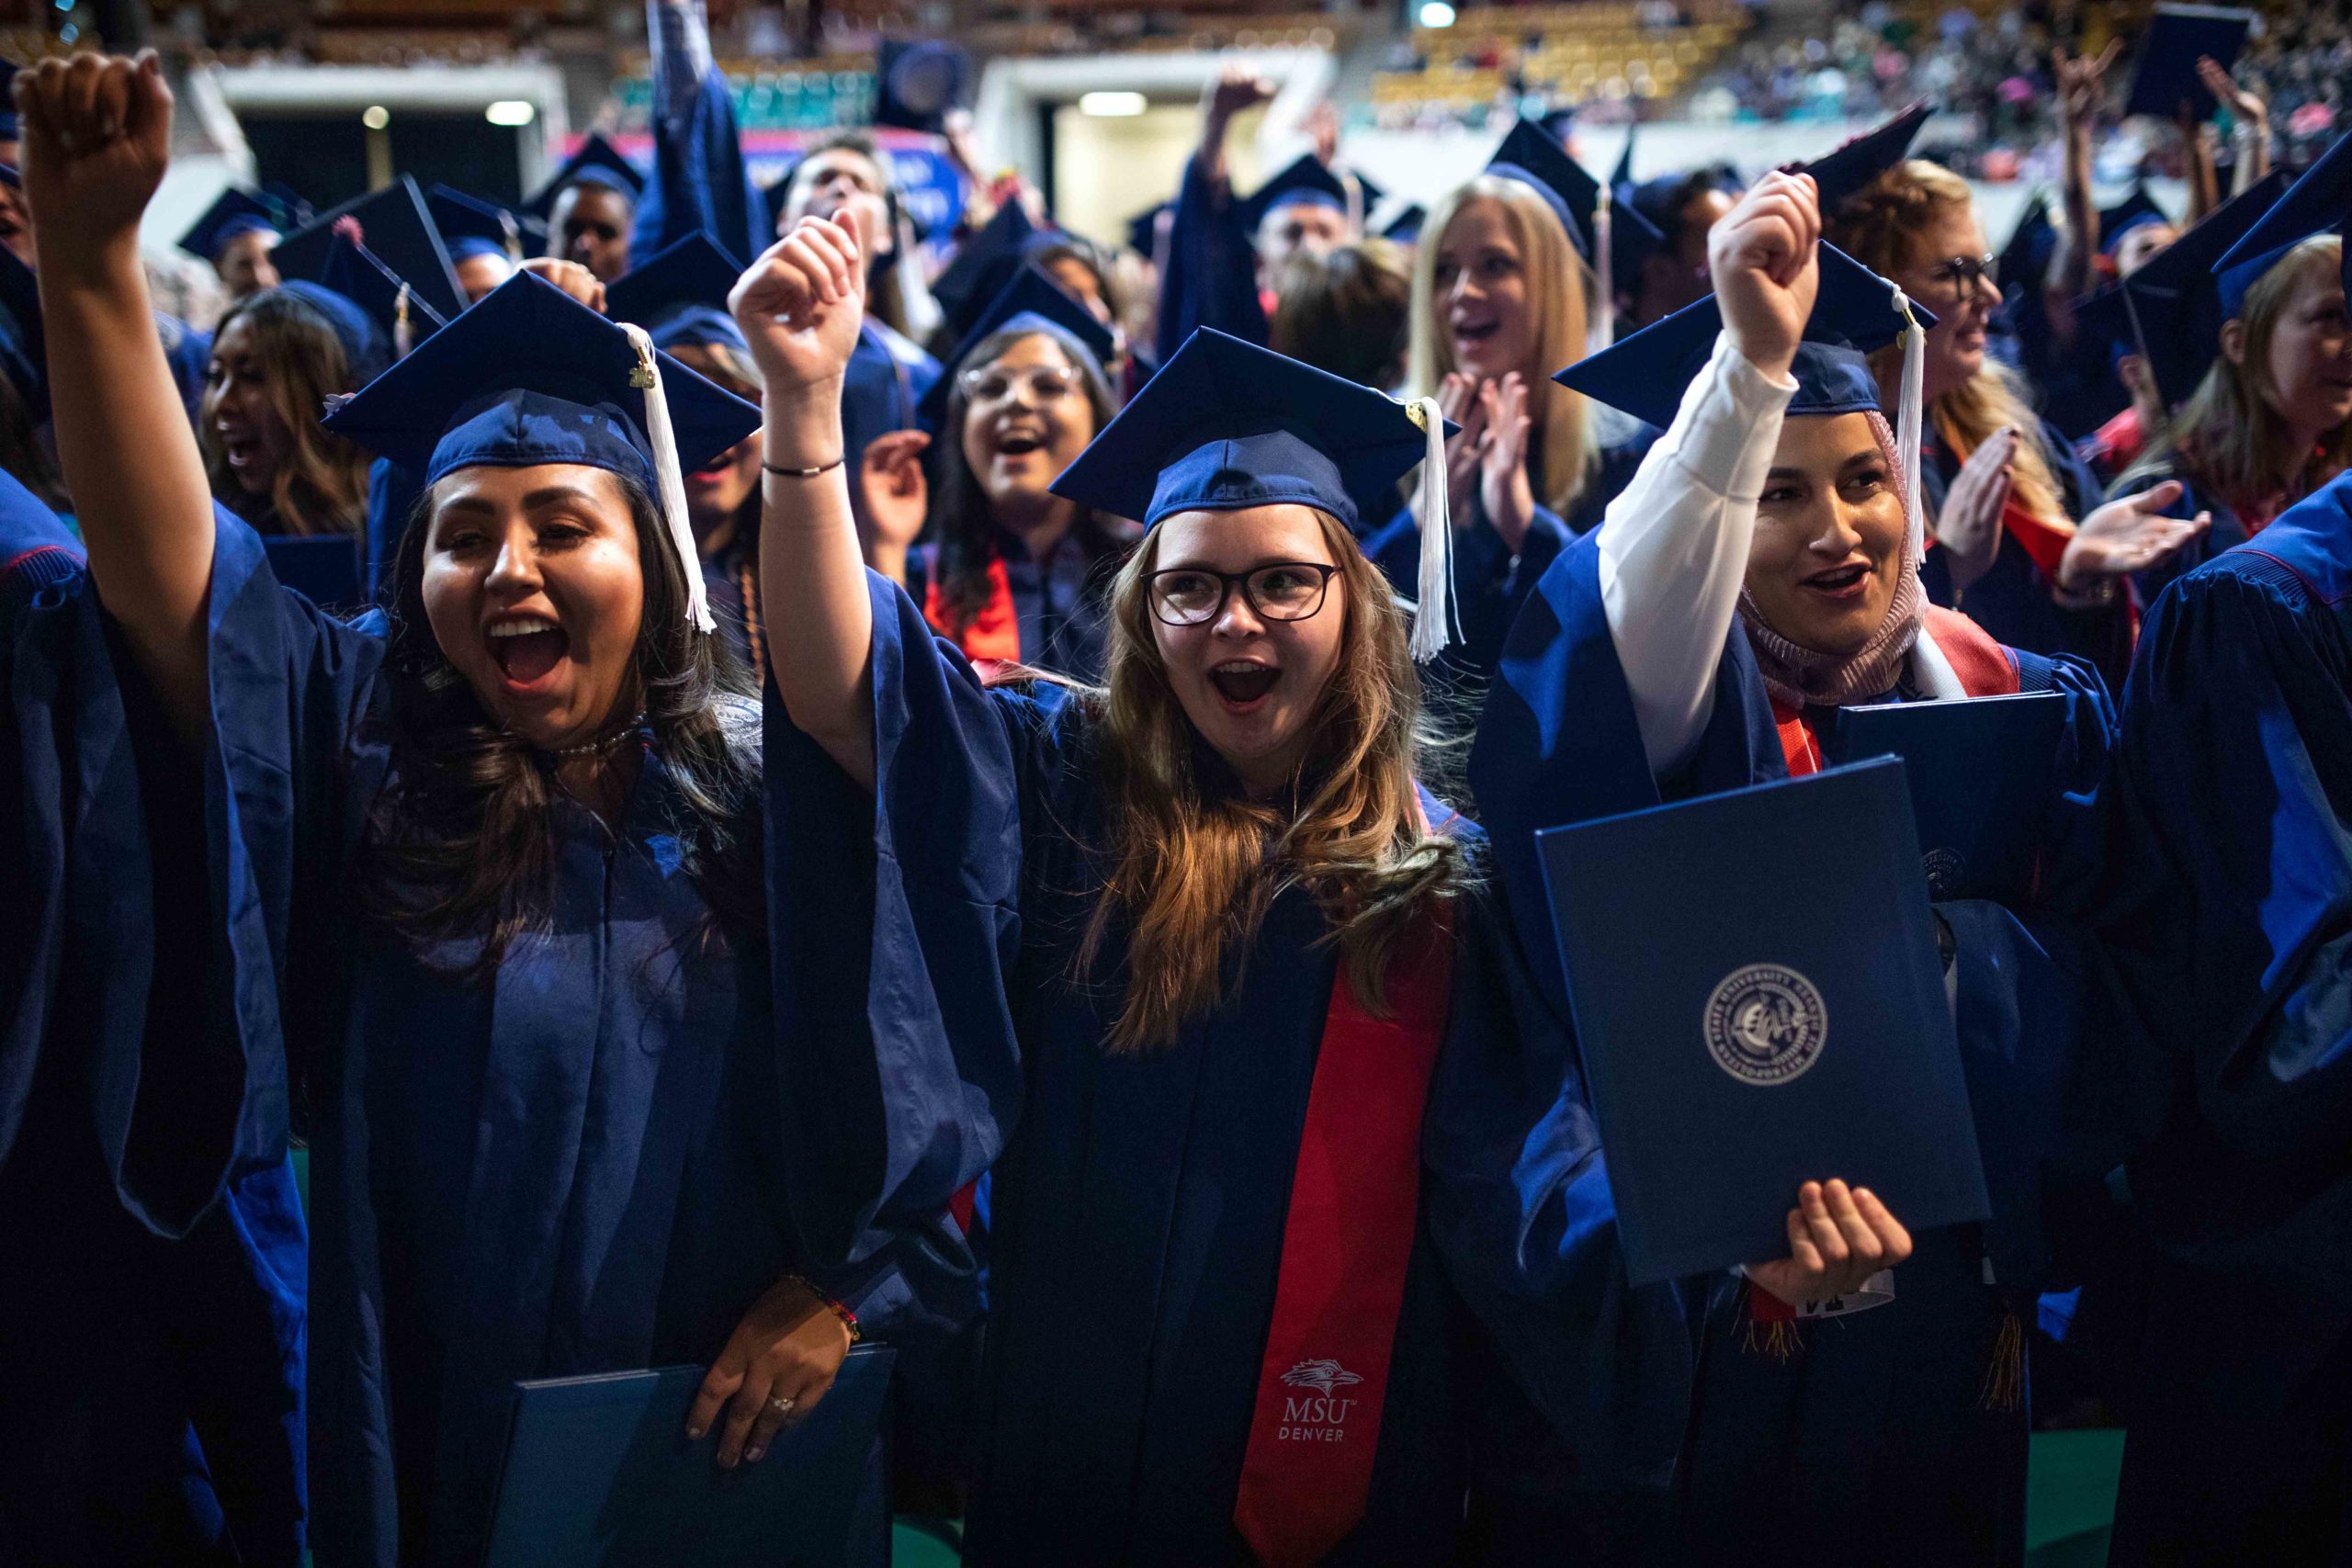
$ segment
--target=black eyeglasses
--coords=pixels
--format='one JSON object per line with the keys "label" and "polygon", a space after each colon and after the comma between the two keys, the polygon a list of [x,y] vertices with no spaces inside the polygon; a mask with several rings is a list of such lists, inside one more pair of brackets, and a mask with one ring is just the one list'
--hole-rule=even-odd
{"label": "black eyeglasses", "polygon": [[1237,586],[1254,613],[1268,621],[1300,622],[1318,613],[1327,598],[1329,581],[1340,570],[1337,566],[1316,563],[1281,562],[1265,565],[1241,574],[1226,574],[1195,568],[1177,568],[1154,572],[1148,580],[1148,593],[1153,614],[1161,623],[1181,627],[1210,623],[1221,614]]}
{"label": "black eyeglasses", "polygon": [[1956,295],[1965,295],[1973,290],[1980,280],[1998,288],[1998,259],[1996,255],[1986,254],[1977,257],[1955,257],[1941,263],[1929,271],[1929,277]]}

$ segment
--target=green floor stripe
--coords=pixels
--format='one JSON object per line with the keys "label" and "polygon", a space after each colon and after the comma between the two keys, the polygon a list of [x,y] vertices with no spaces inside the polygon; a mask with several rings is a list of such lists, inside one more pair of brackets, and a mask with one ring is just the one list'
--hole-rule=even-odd
{"label": "green floor stripe", "polygon": [[2097,1568],[2105,1562],[2125,1434],[2119,1429],[2086,1429],[2038,1434],[2032,1438],[2028,1489],[2028,1561],[2030,1568]]}

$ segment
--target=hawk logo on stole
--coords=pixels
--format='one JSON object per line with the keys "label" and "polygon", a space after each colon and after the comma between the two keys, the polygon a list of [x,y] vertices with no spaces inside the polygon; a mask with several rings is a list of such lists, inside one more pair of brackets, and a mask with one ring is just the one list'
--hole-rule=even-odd
{"label": "hawk logo on stole", "polygon": [[1340,1388],[1363,1382],[1361,1376],[1348,1371],[1334,1359],[1321,1359],[1301,1361],[1281,1376],[1286,1385],[1312,1389],[1327,1396]]}
{"label": "hawk logo on stole", "polygon": [[1711,993],[1703,1012],[1703,1032],[1711,1056],[1725,1072],[1746,1083],[1767,1086],[1787,1083],[1803,1075],[1819,1059],[1826,1036],[1826,1007],[1818,990],[1804,976],[1782,964],[1749,964],[1724,978]]}

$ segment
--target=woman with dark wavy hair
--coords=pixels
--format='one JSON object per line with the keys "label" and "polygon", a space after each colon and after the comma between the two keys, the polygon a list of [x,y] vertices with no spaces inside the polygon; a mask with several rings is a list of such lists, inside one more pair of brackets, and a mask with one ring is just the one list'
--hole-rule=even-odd
{"label": "woman with dark wavy hair", "polygon": [[792,1059],[821,998],[774,985],[763,856],[763,742],[737,667],[714,637],[680,473],[751,434],[757,412],[536,276],[516,276],[329,416],[333,433],[417,470],[424,495],[398,555],[390,626],[345,626],[278,585],[254,533],[215,508],[150,321],[134,235],[167,161],[172,102],[153,58],[83,57],[19,78],[43,260],[75,286],[57,298],[49,343],[62,461],[77,484],[95,591],[120,637],[75,673],[149,714],[139,766],[186,786],[156,794],[141,848],[212,887],[217,921],[172,921],[156,963],[202,999],[186,1032],[155,1043],[111,1110],[123,1196],[159,1230],[193,1225],[243,1173],[285,1161],[291,1106],[305,1106],[313,1154],[308,1294],[310,1541],[322,1562],[479,1562],[517,1380],[709,1363],[684,1431],[727,1468],[761,1459],[781,1425],[825,1396],[854,1339],[905,1304],[919,1258],[952,1291],[963,1271],[955,1234],[857,1228],[847,1171],[787,1182],[787,1130],[799,1116]]}

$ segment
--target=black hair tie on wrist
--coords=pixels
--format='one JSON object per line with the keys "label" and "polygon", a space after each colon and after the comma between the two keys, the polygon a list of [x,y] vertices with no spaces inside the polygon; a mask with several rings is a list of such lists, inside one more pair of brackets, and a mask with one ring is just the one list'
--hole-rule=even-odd
{"label": "black hair tie on wrist", "polygon": [[808,468],[793,468],[780,466],[763,460],[762,466],[764,472],[781,477],[798,479],[814,478],[844,465],[845,453],[825,463]]}

